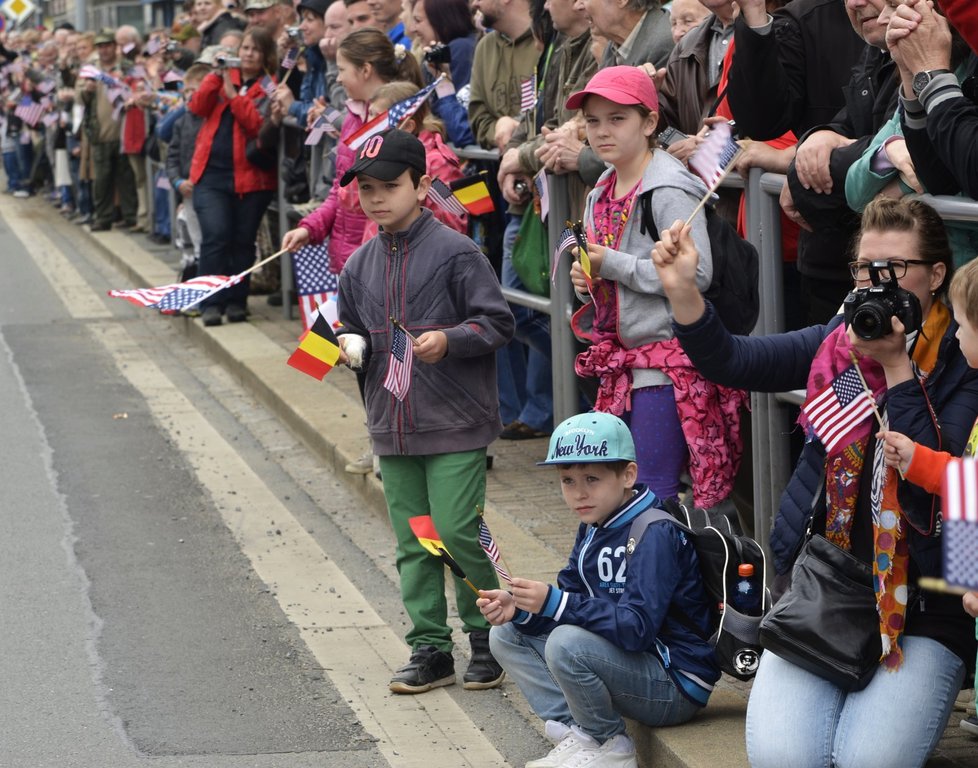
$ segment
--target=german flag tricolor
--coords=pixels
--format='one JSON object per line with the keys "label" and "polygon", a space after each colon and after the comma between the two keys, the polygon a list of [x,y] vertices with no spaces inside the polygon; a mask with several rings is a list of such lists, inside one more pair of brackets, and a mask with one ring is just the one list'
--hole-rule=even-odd
{"label": "german flag tricolor", "polygon": [[329,322],[320,314],[316,318],[311,328],[300,337],[299,346],[287,361],[288,365],[321,381],[325,376],[335,365],[339,357],[340,350],[337,339]]}
{"label": "german flag tricolor", "polygon": [[409,526],[423,548],[436,557],[442,560],[445,565],[477,595],[479,594],[478,590],[467,577],[463,570],[456,560],[449,554],[434,525],[433,520],[430,515],[422,515],[409,518]]}
{"label": "german flag tricolor", "polygon": [[493,212],[495,208],[485,178],[485,172],[450,182],[450,187],[455,197],[466,209],[471,214],[477,216]]}

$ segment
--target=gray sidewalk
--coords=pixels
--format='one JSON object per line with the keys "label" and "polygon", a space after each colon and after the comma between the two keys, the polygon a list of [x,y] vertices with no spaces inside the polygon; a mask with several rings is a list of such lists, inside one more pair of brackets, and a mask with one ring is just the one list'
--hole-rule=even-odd
{"label": "gray sidewalk", "polygon": [[[253,394],[290,426],[337,475],[361,492],[369,503],[365,506],[386,524],[386,512],[380,482],[372,475],[346,474],[344,465],[368,449],[369,443],[355,377],[346,367],[332,371],[321,384],[286,365],[285,360],[295,347],[302,323],[283,319],[281,308],[271,308],[262,295],[250,299],[250,322],[205,329],[198,319],[164,318],[160,321],[172,323],[246,385]],[[576,531],[576,522],[567,515],[553,474],[533,464],[545,456],[546,440],[496,441],[490,449],[495,461],[488,480],[486,519],[511,571],[520,575],[549,581],[564,564]],[[705,711],[686,726],[658,729],[632,728],[644,766],[704,768],[718,766],[737,768],[747,765],[743,728],[749,686],[724,677]],[[128,277],[131,286],[152,286],[174,282],[178,257],[173,248],[151,245],[146,238],[114,232],[91,234],[85,232]],[[957,724],[965,713],[956,710],[933,758],[928,763],[928,768],[978,768],[978,740],[967,737]]]}

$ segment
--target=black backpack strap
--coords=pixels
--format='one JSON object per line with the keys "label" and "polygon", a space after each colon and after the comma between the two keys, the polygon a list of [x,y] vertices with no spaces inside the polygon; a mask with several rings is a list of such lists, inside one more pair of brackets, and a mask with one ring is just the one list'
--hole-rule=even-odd
{"label": "black backpack strap", "polygon": [[[631,554],[637,547],[645,531],[650,524],[662,521],[668,521],[683,529],[687,528],[670,513],[662,509],[656,508],[650,508],[645,511],[635,518],[631,524],[627,541],[629,545],[626,550],[626,558],[630,558]],[[671,602],[667,611],[667,615],[705,642],[710,640],[709,635],[705,634],[685,612]]]}
{"label": "black backpack strap", "polygon": [[657,241],[660,239],[658,230],[655,223],[652,211],[651,202],[652,195],[654,190],[649,190],[639,195],[638,203],[640,215],[639,225],[641,234],[648,234],[653,240]]}

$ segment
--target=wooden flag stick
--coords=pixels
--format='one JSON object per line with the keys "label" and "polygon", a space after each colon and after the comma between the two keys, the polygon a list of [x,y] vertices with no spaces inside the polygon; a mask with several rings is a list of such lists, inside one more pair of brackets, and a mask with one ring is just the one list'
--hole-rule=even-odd
{"label": "wooden flag stick", "polygon": [[251,267],[238,274],[231,277],[226,282],[212,290],[193,302],[182,308],[181,312],[185,313],[202,302],[220,291],[237,283],[247,275],[254,272],[266,264],[278,258],[287,253],[289,249],[283,249],[256,263]]}
{"label": "wooden flag stick", "polygon": [[950,584],[946,580],[932,577],[919,577],[918,582],[919,586],[925,590],[956,595],[964,595],[971,591],[966,588]]}
{"label": "wooden flag stick", "polygon": [[735,162],[743,150],[739,148],[737,152],[724,169],[718,179],[710,188],[706,194],[700,201],[687,219],[684,226],[689,226],[696,215],[705,206],[722,182],[734,169]]}
{"label": "wooden flag stick", "polygon": [[481,597],[479,591],[466,575],[457,562],[443,547],[437,547],[438,551],[442,560],[445,564],[453,573],[457,577],[463,581],[477,596]]}
{"label": "wooden flag stick", "polygon": [[286,74],[282,81],[281,85],[287,85],[290,77],[293,71],[297,68],[298,64],[298,58],[302,53],[302,46],[298,46],[299,50],[296,56],[296,61],[291,68],[286,71]]}
{"label": "wooden flag stick", "polygon": [[390,321],[391,321],[395,328],[400,328],[403,332],[412,342],[414,346],[419,346],[419,340],[413,335],[397,320],[393,316],[389,316]]}
{"label": "wooden flag stick", "polygon": [[[875,401],[872,391],[871,391],[859,366],[854,350],[850,349],[849,355],[864,390],[867,395],[873,410],[875,417],[881,428],[883,428],[883,421]],[[904,474],[898,465],[896,468],[901,479],[905,480]]]}

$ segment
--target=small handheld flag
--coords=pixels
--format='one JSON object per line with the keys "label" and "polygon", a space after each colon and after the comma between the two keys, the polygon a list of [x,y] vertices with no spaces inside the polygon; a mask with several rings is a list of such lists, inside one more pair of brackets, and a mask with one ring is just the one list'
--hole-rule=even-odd
{"label": "small handheld flag", "polygon": [[802,411],[809,422],[814,434],[822,443],[828,454],[832,454],[836,447],[847,445],[845,441],[859,424],[875,411],[875,403],[871,395],[863,386],[855,366],[849,366],[821,390],[808,399],[802,407]]}
{"label": "small handheld flag", "polygon": [[219,275],[208,275],[194,278],[181,283],[143,289],[117,290],[107,291],[110,297],[123,298],[139,306],[158,309],[165,314],[175,314],[205,297],[232,284],[232,278]]}
{"label": "small handheld flag", "polygon": [[430,515],[410,517],[408,521],[412,531],[423,548],[436,557],[442,560],[455,576],[466,583],[475,594],[479,596],[479,591],[467,577],[459,564],[448,552],[437,531]]}
{"label": "small handheld flag", "polygon": [[485,171],[475,175],[463,177],[450,183],[450,187],[455,197],[465,208],[471,214],[477,216],[492,213],[495,209],[493,201],[484,177]]}
{"label": "small handheld flag", "polygon": [[497,573],[506,582],[511,583],[512,579],[506,568],[501,563],[502,558],[497,545],[490,532],[485,520],[480,515],[479,528],[479,534],[478,538],[480,546],[486,554]]}
{"label": "small handheld flag", "polygon": [[337,339],[329,322],[324,316],[318,315],[313,324],[300,338],[299,346],[287,360],[287,364],[321,381],[334,366],[339,358],[340,349]]}
{"label": "small handheld flag", "polygon": [[409,97],[392,105],[389,109],[379,114],[364,125],[344,141],[350,149],[356,151],[373,136],[393,127],[397,127],[414,114],[442,80],[444,76],[440,76],[435,81]]}
{"label": "small handheld flag", "polygon": [[284,70],[291,70],[295,67],[298,60],[299,50],[299,46],[292,46],[287,51],[281,62],[281,68]]}
{"label": "small handheld flag", "polygon": [[943,526],[941,536],[943,547],[943,569],[945,583],[956,591],[978,591],[978,463],[973,457],[948,462],[943,482]]}
{"label": "small handheld flag", "polygon": [[454,196],[448,185],[440,179],[434,178],[427,193],[427,198],[435,205],[450,213],[460,216],[466,215],[466,210]]}
{"label": "small handheld flag", "polygon": [[409,341],[406,329],[394,322],[389,362],[388,367],[383,384],[384,388],[391,392],[398,401],[403,401],[407,395],[411,384],[411,375],[413,360],[413,344]]}
{"label": "small handheld flag", "polygon": [[533,109],[536,103],[536,75],[529,78],[522,80],[520,86],[520,112],[521,114]]}
{"label": "small handheld flag", "polygon": [[537,194],[537,198],[539,201],[539,211],[542,222],[546,223],[549,213],[549,186],[546,174],[546,169],[542,169],[533,177],[533,181]]}
{"label": "small handheld flag", "polygon": [[295,281],[304,328],[310,329],[318,307],[329,299],[330,295],[335,295],[338,289],[337,275],[330,270],[327,245],[322,243],[305,245],[293,254],[293,260]]}
{"label": "small handheld flag", "polygon": [[734,162],[742,150],[733,137],[730,123],[721,122],[712,126],[704,139],[689,158],[688,163],[689,168],[702,178],[708,188],[708,192],[692,212],[686,221],[687,226],[709,199],[724,178],[733,170]]}
{"label": "small handheld flag", "polygon": [[593,284],[592,269],[587,247],[587,241],[582,222],[579,220],[575,222],[566,222],[568,227],[572,230],[578,249],[578,258],[582,268],[589,293],[593,293]]}

